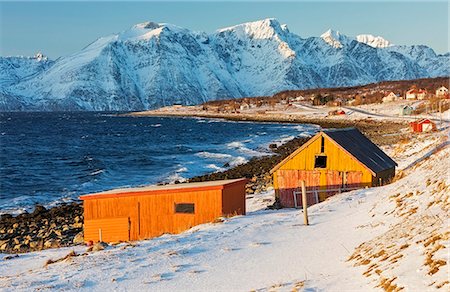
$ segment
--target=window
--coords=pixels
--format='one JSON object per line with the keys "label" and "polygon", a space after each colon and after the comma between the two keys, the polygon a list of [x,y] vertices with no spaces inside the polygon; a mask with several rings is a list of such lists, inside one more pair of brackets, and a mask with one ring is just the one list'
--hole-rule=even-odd
{"label": "window", "polygon": [[323,155],[317,155],[315,158],[315,163],[314,167],[317,168],[326,168],[327,162],[327,156]]}
{"label": "window", "polygon": [[175,213],[193,214],[194,214],[195,208],[195,207],[193,203],[175,203]]}

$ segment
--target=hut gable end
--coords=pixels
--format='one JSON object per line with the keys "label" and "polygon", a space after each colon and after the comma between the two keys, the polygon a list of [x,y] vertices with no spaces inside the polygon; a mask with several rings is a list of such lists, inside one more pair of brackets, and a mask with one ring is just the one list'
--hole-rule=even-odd
{"label": "hut gable end", "polygon": [[326,130],[317,134],[272,169],[271,173],[275,172],[279,169],[298,169],[311,170],[315,169],[314,164],[314,160],[310,157],[314,157],[322,153],[321,137],[324,137],[325,145],[324,153],[329,159],[326,169],[339,169],[343,165],[354,167],[355,162],[361,167],[369,170],[374,177],[378,172],[395,167],[397,164],[378,147],[355,128],[347,128],[349,129]]}

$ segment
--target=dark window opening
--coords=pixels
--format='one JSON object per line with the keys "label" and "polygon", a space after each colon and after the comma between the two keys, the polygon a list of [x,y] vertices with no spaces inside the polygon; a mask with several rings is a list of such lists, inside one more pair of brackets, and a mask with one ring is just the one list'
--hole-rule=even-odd
{"label": "dark window opening", "polygon": [[322,155],[318,155],[317,157],[316,155],[315,162],[315,166],[313,167],[318,168],[326,168],[327,158],[327,156]]}
{"label": "dark window opening", "polygon": [[321,153],[324,153],[324,138],[322,135],[321,140]]}
{"label": "dark window opening", "polygon": [[190,214],[194,214],[195,208],[193,203],[175,203],[175,213],[181,213]]}

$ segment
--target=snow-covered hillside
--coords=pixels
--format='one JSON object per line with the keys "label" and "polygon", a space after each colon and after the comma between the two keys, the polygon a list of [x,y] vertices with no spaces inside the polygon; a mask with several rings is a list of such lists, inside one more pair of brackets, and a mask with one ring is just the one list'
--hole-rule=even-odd
{"label": "snow-covered hillside", "polygon": [[385,80],[397,80],[450,75],[450,55],[437,55],[431,48],[424,46],[396,46],[381,37],[366,35],[352,37],[330,30],[318,37],[302,38],[274,19],[266,19],[217,30],[211,34],[191,31],[171,24],[148,22],[138,24],[123,32],[100,38],[77,53],[51,61],[38,58],[0,57],[0,110],[143,110],[177,103],[196,104],[209,100],[234,97],[270,95],[282,90],[358,85]]}
{"label": "snow-covered hillside", "polygon": [[[310,226],[303,226],[303,212],[293,209],[263,210],[273,196],[272,192],[247,199],[248,215],[228,218],[221,222],[197,226],[179,235],[166,235],[146,241],[110,246],[103,251],[84,253],[87,247],[53,249],[21,255],[7,259],[2,255],[0,270],[0,289],[4,291],[55,289],[61,290],[106,291],[112,290],[191,291],[368,291],[376,290],[399,291],[402,287],[406,291],[448,291],[449,234],[448,215],[450,204],[450,180],[449,173],[450,153],[448,135],[438,134],[421,135],[409,142],[402,142],[384,149],[398,162],[401,173],[398,180],[386,186],[358,190],[334,196],[326,201],[309,208]],[[74,249],[76,254],[71,253],[66,259],[60,261]]]}

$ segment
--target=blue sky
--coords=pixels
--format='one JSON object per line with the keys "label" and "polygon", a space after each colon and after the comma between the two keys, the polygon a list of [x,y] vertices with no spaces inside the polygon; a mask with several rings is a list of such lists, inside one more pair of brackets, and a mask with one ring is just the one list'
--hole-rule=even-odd
{"label": "blue sky", "polygon": [[241,2],[237,1],[229,2],[210,1],[196,2],[118,2],[63,2],[59,1],[47,2],[30,1],[32,2],[0,2],[0,56],[17,55],[33,55],[39,50],[50,57],[55,58],[73,53],[81,49],[99,37],[124,30],[136,23],[145,21],[166,22],[194,30],[212,32],[219,28],[270,17],[275,17],[282,23],[286,23],[291,31],[303,37],[318,36],[329,28],[335,29],[349,36],[365,33],[380,35],[395,44],[426,44],[439,53],[449,52],[448,28],[449,24],[449,5],[448,1],[432,2],[414,2],[409,1],[391,2],[346,2],[336,1],[332,2],[318,1],[313,2],[297,1],[283,2],[255,1]]}

